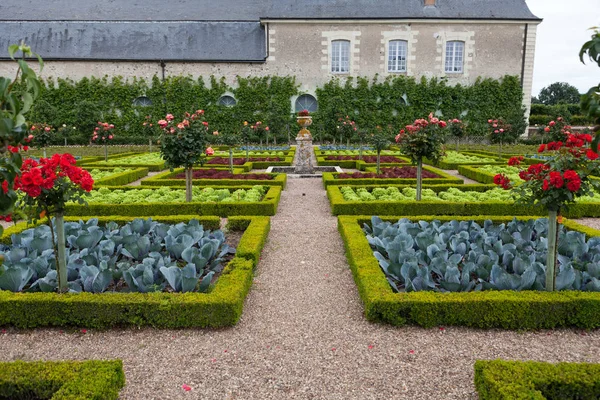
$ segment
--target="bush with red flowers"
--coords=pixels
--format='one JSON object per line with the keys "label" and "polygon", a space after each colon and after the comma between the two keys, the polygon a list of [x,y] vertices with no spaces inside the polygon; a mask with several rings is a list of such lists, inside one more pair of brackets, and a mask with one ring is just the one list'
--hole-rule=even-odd
{"label": "bush with red flowers", "polygon": [[548,125],[543,128],[544,133],[548,136],[550,140],[555,142],[564,141],[571,132],[571,128],[562,117],[559,117],[555,120],[550,121]]}
{"label": "bush with red flowers", "polygon": [[408,125],[396,136],[395,140],[400,146],[402,153],[410,157],[413,162],[417,165],[417,183],[416,200],[421,201],[422,175],[422,163],[424,158],[431,159],[435,164],[441,159],[444,154],[444,145],[446,133],[447,123],[434,116],[431,112],[427,119],[416,119],[412,125]]}
{"label": "bush with red flowers", "polygon": [[49,146],[53,137],[55,132],[54,128],[50,125],[45,123],[34,123],[30,129],[30,133],[33,137],[31,142],[35,147],[43,149],[43,157],[46,157],[46,147]]}
{"label": "bush with red flowers", "polygon": [[[21,191],[25,194],[22,201],[30,213],[30,218],[35,220],[46,215],[52,234],[52,242],[55,249],[59,291],[67,291],[67,274],[64,227],[64,213],[67,202],[77,202],[85,205],[85,197],[92,190],[94,181],[88,171],[76,166],[76,159],[70,154],[56,154],[49,158],[41,158],[38,162],[32,159],[27,159],[23,164],[20,177],[15,180],[15,188]],[[55,216],[54,223],[50,217]],[[54,227],[56,231],[56,239],[55,241]]]}
{"label": "bush with red flowers", "polygon": [[[588,147],[592,140],[592,136],[588,134],[575,134],[567,132],[563,141],[540,145],[539,152],[553,151],[553,157],[544,163],[535,164],[520,172],[519,177],[525,182],[519,185],[513,186],[508,178],[501,174],[494,176],[494,183],[506,189],[512,189],[518,204],[535,205],[540,205],[547,209],[549,214],[549,238],[546,283],[547,290],[554,290],[556,276],[555,272],[557,231],[556,222],[561,210],[567,208],[577,197],[586,196],[593,196],[595,191],[600,190],[600,183],[590,177],[600,175],[600,164],[596,161],[599,156],[597,151]],[[514,156],[509,163],[514,163]]]}
{"label": "bush with red flowers", "polygon": [[162,131],[160,140],[161,150],[161,155],[168,167],[172,170],[178,167],[184,167],[186,175],[186,201],[191,203],[192,195],[192,169],[195,164],[204,164],[206,157],[207,144],[209,140],[208,127],[208,122],[205,121],[204,110],[198,110],[192,114],[186,113],[181,121],[177,122],[172,114],[167,114],[164,119],[158,121],[157,124]]}

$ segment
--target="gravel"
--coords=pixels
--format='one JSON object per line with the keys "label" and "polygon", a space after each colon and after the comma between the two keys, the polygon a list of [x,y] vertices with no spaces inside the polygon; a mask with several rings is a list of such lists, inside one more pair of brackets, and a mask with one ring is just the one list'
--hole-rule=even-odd
{"label": "gravel", "polygon": [[448,174],[464,180],[464,184],[479,184],[481,183],[461,175],[458,171],[459,170],[443,170],[444,172]]}
{"label": "gravel", "polygon": [[[116,329],[104,332],[89,330],[85,333],[75,330],[42,329],[26,331],[9,330],[0,335],[0,360],[124,359],[127,384],[121,393],[121,399],[399,399],[476,399],[473,382],[473,364],[476,359],[504,359],[585,362],[600,362],[600,331],[560,330],[533,332],[517,332],[494,330],[477,330],[453,327],[426,329],[415,327],[398,328],[370,323],[365,320],[361,303],[344,255],[344,249],[320,179],[290,179],[281,199],[278,213],[272,220],[271,232],[240,322],[234,328],[215,330],[193,330]],[[182,389],[182,384],[192,386],[190,393]]]}

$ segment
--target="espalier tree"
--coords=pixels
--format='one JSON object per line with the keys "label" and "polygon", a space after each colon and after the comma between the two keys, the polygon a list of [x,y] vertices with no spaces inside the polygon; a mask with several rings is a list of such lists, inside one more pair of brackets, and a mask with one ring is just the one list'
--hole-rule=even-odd
{"label": "espalier tree", "polygon": [[374,148],[377,154],[377,159],[376,168],[377,174],[381,174],[380,163],[380,157],[381,151],[388,148],[391,142],[389,129],[382,129],[381,127],[377,127],[374,133],[367,135],[367,140],[370,145]]}
{"label": "espalier tree", "polygon": [[[25,60],[26,57],[37,56],[41,71],[43,62],[41,58],[32,52],[29,46],[22,44],[9,46],[8,51],[10,58],[16,62],[18,67],[14,77],[0,77],[0,184],[2,188],[0,192],[0,215],[7,215],[12,212],[17,196],[13,188],[15,179],[19,173],[22,165],[22,157],[19,150],[30,140],[26,123],[25,116],[33,105],[40,92],[41,84],[35,72],[30,68]],[[23,58],[15,59],[16,52],[21,52]]]}
{"label": "espalier tree", "polygon": [[185,171],[186,189],[186,202],[192,202],[192,190],[193,166],[204,161],[205,153],[208,140],[208,123],[204,120],[204,110],[199,110],[192,114],[186,113],[181,122],[174,122],[174,116],[168,113],[163,120],[159,120],[158,124],[162,131],[160,140],[161,150],[161,155],[169,168],[184,167]]}
{"label": "espalier tree", "polygon": [[447,123],[435,117],[430,113],[428,119],[417,119],[412,125],[408,125],[396,136],[395,140],[400,145],[402,153],[410,157],[413,163],[417,165],[417,183],[416,200],[421,201],[422,183],[422,167],[423,159],[426,158],[436,163],[440,160],[444,153],[444,145]]}

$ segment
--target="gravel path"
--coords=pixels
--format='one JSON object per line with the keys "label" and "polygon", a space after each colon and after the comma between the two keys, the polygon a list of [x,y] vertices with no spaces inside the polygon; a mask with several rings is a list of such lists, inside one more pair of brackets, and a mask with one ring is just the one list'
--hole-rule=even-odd
{"label": "gravel path", "polygon": [[444,172],[448,174],[464,180],[464,184],[478,184],[481,183],[461,175],[458,171],[459,170],[443,170]]}
{"label": "gravel path", "polygon": [[[519,333],[492,330],[488,331],[448,327],[444,330],[413,327],[397,328],[369,323],[364,319],[358,294],[345,260],[343,245],[337,230],[335,217],[331,216],[325,192],[319,179],[290,179],[282,197],[278,214],[272,218],[272,228],[241,322],[233,328],[218,330],[113,330],[105,332],[67,332],[51,329],[18,332],[13,330],[0,334],[0,360],[75,359],[120,358],[124,360],[127,384],[122,393],[122,399],[449,399],[475,399],[473,380],[473,362],[477,359],[503,358],[528,360],[600,362],[600,332],[569,330]],[[182,389],[183,383],[192,386],[190,393]]]}
{"label": "gravel path", "polygon": [[124,186],[141,186],[141,182],[144,180],[163,172],[165,171],[151,171],[149,172],[148,172],[147,176],[141,178],[137,180],[126,185]]}

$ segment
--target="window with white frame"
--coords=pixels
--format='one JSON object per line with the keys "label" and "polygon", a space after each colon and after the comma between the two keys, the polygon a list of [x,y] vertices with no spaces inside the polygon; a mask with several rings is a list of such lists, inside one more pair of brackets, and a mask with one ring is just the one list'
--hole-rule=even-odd
{"label": "window with white frame", "polygon": [[331,73],[350,73],[350,41],[346,40],[335,40],[331,42]]}
{"label": "window with white frame", "polygon": [[407,41],[403,40],[390,40],[388,46],[388,72],[407,72]]}
{"label": "window with white frame", "polygon": [[445,67],[445,73],[463,73],[464,48],[464,42],[460,41],[448,41],[446,44]]}

